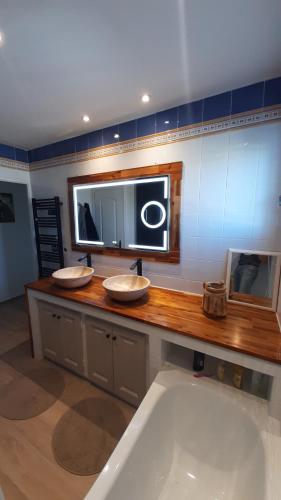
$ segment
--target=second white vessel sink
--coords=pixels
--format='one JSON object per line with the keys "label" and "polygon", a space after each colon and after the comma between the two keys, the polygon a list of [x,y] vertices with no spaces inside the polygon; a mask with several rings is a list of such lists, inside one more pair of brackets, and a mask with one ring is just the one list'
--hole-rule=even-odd
{"label": "second white vessel sink", "polygon": [[69,267],[60,269],[56,271],[52,274],[56,284],[64,288],[78,288],[83,286],[87,284],[91,279],[94,273],[94,269],[90,267],[82,266],[76,266],[74,267]]}
{"label": "second white vessel sink", "polygon": [[150,285],[150,280],[142,276],[132,275],[116,275],[118,276],[111,277],[104,280],[103,285],[107,292],[110,297],[118,301],[127,302],[136,300],[143,296],[147,291]]}

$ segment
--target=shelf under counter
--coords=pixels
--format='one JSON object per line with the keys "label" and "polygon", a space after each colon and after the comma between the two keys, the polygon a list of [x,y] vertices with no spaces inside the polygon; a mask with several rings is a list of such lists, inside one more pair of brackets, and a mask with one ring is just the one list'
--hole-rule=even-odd
{"label": "shelf under counter", "polygon": [[26,285],[26,290],[34,290],[41,293],[93,307],[133,320],[177,334],[192,338],[227,349],[238,352],[277,364],[281,366],[281,335],[275,312],[234,304],[228,304],[228,314],[226,318],[217,320],[206,317],[201,308],[201,297],[182,292],[155,287],[150,288],[147,296],[132,303],[119,303],[114,301],[107,296],[102,284],[104,278],[95,276],[89,284],[79,289],[65,289],[57,287],[51,278],[42,279]]}

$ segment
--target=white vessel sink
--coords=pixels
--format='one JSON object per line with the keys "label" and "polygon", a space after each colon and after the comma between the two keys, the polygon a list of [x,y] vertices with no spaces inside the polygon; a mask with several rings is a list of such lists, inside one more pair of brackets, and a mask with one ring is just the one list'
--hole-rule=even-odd
{"label": "white vessel sink", "polygon": [[124,302],[137,300],[144,295],[147,291],[150,285],[150,280],[142,276],[132,275],[118,275],[104,280],[103,285],[109,296],[114,299],[118,301],[124,301]]}
{"label": "white vessel sink", "polygon": [[94,269],[90,267],[82,266],[77,266],[75,267],[69,267],[57,270],[51,275],[54,279],[56,284],[64,288],[76,288],[81,287],[87,284],[91,279],[94,273]]}

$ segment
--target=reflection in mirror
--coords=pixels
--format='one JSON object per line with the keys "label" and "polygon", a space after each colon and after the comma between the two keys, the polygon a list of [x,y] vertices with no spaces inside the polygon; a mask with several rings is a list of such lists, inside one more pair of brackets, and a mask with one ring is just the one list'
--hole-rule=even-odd
{"label": "reflection in mirror", "polygon": [[75,225],[75,240],[77,244],[83,244],[125,249],[142,249],[164,251],[169,251],[167,234],[169,227],[169,175],[138,179],[102,183],[73,185],[73,194]]}
{"label": "reflection in mirror", "polygon": [[279,273],[280,275],[280,254],[276,252],[262,252],[247,250],[235,250],[233,249],[229,251],[227,275],[228,298],[232,301],[244,303],[264,308],[275,309],[277,300]]}

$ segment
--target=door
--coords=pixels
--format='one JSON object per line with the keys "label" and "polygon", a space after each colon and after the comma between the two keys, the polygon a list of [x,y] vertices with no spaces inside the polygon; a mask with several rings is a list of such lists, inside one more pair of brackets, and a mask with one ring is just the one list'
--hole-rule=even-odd
{"label": "door", "polygon": [[87,345],[88,367],[88,378],[96,384],[105,389],[112,391],[114,387],[113,380],[113,369],[112,346],[112,327],[107,323],[99,320],[87,318],[86,323],[86,339]]}
{"label": "door", "polygon": [[68,368],[80,374],[84,374],[83,351],[82,331],[81,324],[81,318],[80,314],[66,309],[61,309],[59,323],[60,321],[60,330],[62,349],[62,355],[61,362]]}
{"label": "door", "polygon": [[136,406],[139,405],[145,394],[146,386],[146,367],[145,336],[119,327],[114,327],[113,332],[113,355],[115,394],[121,398]]}
{"label": "door", "polygon": [[61,348],[60,325],[60,309],[50,304],[44,303],[40,303],[39,309],[40,311],[40,324],[42,340],[43,355],[51,360],[58,362],[61,362]]}
{"label": "door", "polygon": [[121,245],[124,244],[124,190],[117,187],[109,187],[111,188],[96,189],[94,194],[95,220],[100,238],[106,247],[110,247],[114,246],[121,241]]}

